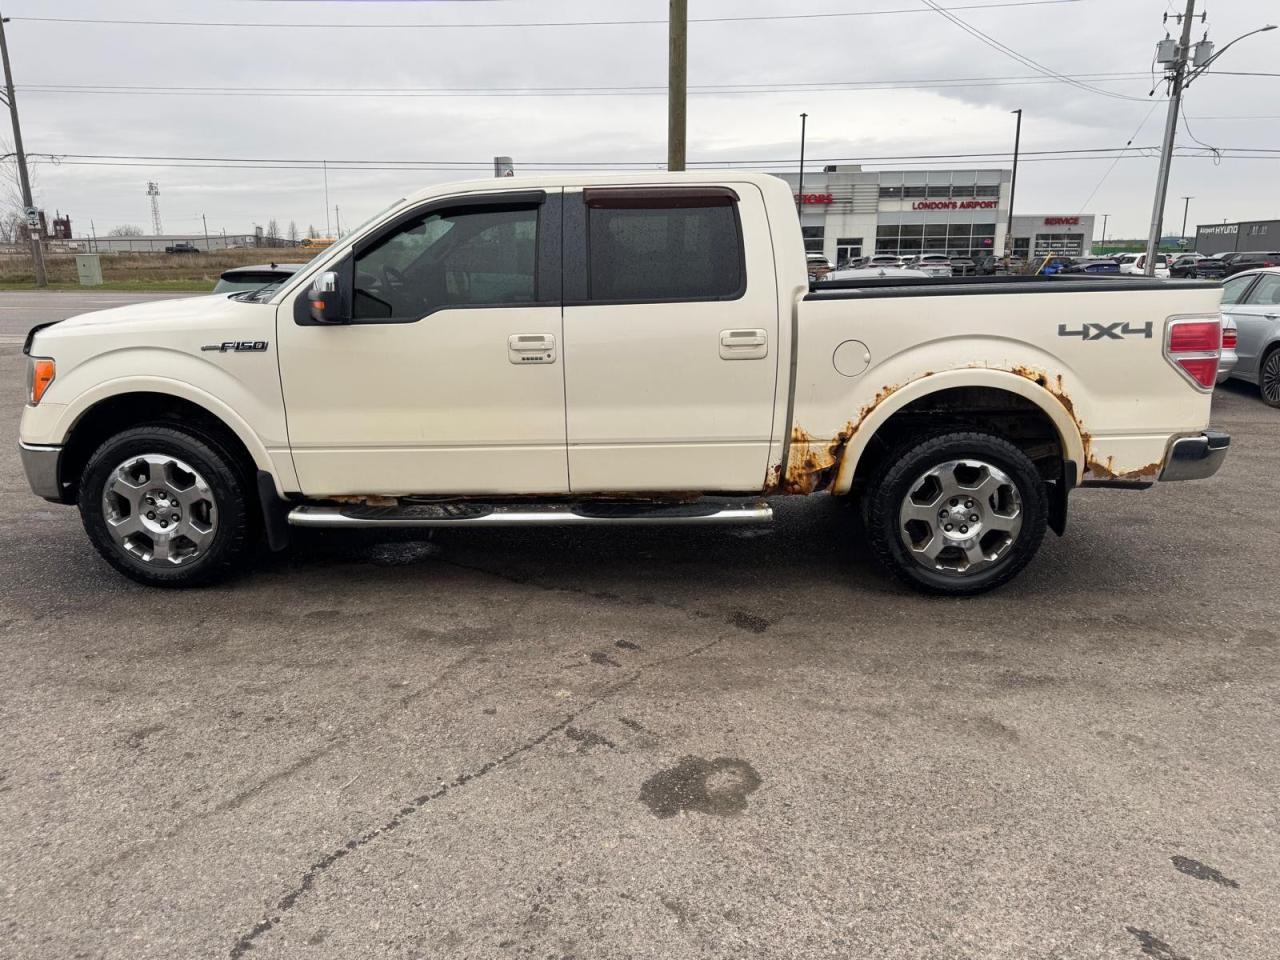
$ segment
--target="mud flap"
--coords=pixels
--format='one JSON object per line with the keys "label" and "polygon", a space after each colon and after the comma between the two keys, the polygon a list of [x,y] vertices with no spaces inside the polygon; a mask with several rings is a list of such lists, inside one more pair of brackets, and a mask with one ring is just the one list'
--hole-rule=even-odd
{"label": "mud flap", "polygon": [[288,519],[289,504],[278,496],[272,476],[268,472],[259,470],[257,474],[257,488],[262,511],[264,529],[269,548],[274,552],[280,552],[288,547],[290,540]]}
{"label": "mud flap", "polygon": [[1077,467],[1074,461],[1063,461],[1061,477],[1048,483],[1048,526],[1059,536],[1064,535],[1067,520],[1069,492],[1077,485]]}

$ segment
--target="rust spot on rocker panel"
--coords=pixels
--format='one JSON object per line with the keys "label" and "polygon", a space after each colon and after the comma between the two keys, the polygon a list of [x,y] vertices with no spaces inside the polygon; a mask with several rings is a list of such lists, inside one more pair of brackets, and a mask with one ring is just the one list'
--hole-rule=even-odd
{"label": "rust spot on rocker panel", "polygon": [[848,421],[830,440],[819,440],[798,425],[793,427],[786,459],[786,475],[782,476],[782,464],[770,468],[767,492],[804,495],[828,488],[832,483],[847,444],[877,406],[899,389],[903,385],[885,385],[859,412],[857,417]]}

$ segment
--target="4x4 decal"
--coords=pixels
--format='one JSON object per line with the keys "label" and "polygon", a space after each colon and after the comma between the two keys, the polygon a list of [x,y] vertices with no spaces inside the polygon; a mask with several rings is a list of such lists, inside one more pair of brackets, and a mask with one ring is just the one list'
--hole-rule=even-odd
{"label": "4x4 decal", "polygon": [[1149,340],[1153,335],[1153,322],[1148,322],[1141,326],[1135,326],[1127,322],[1116,322],[1107,324],[1097,323],[1087,323],[1076,329],[1069,329],[1066,324],[1058,324],[1058,337],[1079,337],[1085,341],[1108,339],[1120,340],[1130,336],[1140,336]]}

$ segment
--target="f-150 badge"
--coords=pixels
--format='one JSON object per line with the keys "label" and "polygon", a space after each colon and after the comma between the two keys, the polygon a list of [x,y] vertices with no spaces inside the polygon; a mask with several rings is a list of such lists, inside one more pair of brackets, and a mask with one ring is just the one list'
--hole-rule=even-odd
{"label": "f-150 badge", "polygon": [[246,341],[225,341],[219,344],[203,345],[201,351],[234,352],[265,352],[268,348],[268,341]]}

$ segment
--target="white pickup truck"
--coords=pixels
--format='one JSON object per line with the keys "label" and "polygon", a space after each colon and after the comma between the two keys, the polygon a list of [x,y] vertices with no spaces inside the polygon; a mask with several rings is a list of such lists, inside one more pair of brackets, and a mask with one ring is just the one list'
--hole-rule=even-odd
{"label": "white pickup truck", "polygon": [[735,172],[490,180],[437,186],[397,202],[285,280],[256,292],[149,303],[92,313],[33,329],[26,342],[31,388],[20,426],[21,453],[32,488],[47,500],[78,505],[91,542],[116,569],[146,584],[183,585],[210,581],[236,568],[261,536],[276,550],[288,543],[290,527],[463,527],[502,524],[745,523],[771,519],[770,497],[825,492],[858,502],[873,551],[902,579],[928,591],[967,595],[1006,582],[1031,560],[1047,528],[1064,531],[1068,493],[1077,485],[1141,486],[1214,474],[1230,440],[1207,425],[1220,348],[1218,283],[1089,277],[882,278],[809,283],[793,196],[779,178]]}

